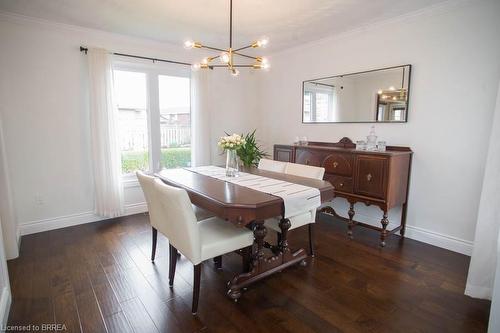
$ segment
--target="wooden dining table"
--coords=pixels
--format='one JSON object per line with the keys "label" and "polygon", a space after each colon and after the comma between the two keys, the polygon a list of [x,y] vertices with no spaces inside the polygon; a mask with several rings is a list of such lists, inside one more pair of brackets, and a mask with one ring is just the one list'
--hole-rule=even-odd
{"label": "wooden dining table", "polygon": [[[291,249],[287,240],[287,232],[291,225],[288,219],[281,218],[280,227],[282,231],[280,244],[274,248],[270,254],[266,255],[264,248],[267,231],[264,221],[269,218],[284,216],[284,203],[282,198],[262,192],[197,173],[189,169],[164,169],[155,175],[168,185],[186,189],[192,203],[237,226],[250,228],[254,232],[255,244],[252,248],[247,266],[242,273],[236,275],[228,284],[228,296],[237,301],[241,296],[242,290],[250,284],[292,265],[305,262],[308,253],[303,249]],[[322,203],[333,200],[334,194],[334,187],[326,181],[261,170],[251,167],[242,169],[241,171],[271,178],[282,180],[319,189]]]}

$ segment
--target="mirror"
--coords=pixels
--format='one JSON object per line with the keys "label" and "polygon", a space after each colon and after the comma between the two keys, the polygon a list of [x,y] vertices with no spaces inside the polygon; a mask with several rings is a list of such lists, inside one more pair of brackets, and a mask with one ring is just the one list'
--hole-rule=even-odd
{"label": "mirror", "polygon": [[319,79],[303,81],[302,114],[303,123],[388,122],[406,122],[408,113],[408,102],[411,72],[411,65],[400,66],[368,71],[364,72],[334,76]]}

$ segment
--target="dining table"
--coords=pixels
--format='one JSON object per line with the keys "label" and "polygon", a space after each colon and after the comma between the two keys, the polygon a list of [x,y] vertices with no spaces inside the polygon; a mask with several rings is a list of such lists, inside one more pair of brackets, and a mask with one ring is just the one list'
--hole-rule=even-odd
{"label": "dining table", "polygon": [[[280,197],[226,181],[198,173],[193,168],[179,168],[177,169],[165,169],[156,174],[164,183],[186,190],[193,205],[197,206],[230,223],[242,228],[246,227],[253,231],[255,241],[249,253],[241,252],[248,258],[242,272],[234,276],[228,284],[228,296],[236,301],[241,297],[243,289],[249,285],[293,265],[300,263],[304,264],[308,254],[303,248],[293,249],[288,245],[287,232],[291,225],[289,219],[283,218],[285,209],[284,200]],[[301,177],[288,174],[262,170],[255,167],[243,167],[240,171],[319,189],[322,204],[332,200],[334,196],[334,187],[327,181]],[[265,251],[267,229],[264,223],[266,219],[280,217],[280,225],[281,232],[280,243],[273,247],[273,251]]]}

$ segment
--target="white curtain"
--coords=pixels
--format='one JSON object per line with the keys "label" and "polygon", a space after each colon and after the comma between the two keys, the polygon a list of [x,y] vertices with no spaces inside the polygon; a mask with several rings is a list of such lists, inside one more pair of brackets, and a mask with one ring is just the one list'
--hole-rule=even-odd
{"label": "white curtain", "polygon": [[193,71],[191,75],[191,112],[192,120],[191,124],[192,138],[192,166],[198,166],[209,165],[211,162],[211,120],[210,95],[208,77],[209,74],[207,70],[203,70],[199,71]]}
{"label": "white curtain", "polygon": [[115,217],[123,214],[123,188],[121,182],[121,165],[116,124],[118,112],[113,103],[113,79],[111,54],[103,49],[92,49],[88,49],[89,73],[90,120],[92,159],[95,193],[95,214],[106,217]]}
{"label": "white curtain", "polygon": [[489,148],[484,177],[477,222],[473,251],[467,279],[465,294],[477,298],[491,299],[492,295],[496,267],[498,258],[497,258],[500,224],[500,150],[499,146],[500,140],[500,86],[499,88],[494,117],[490,139]]}

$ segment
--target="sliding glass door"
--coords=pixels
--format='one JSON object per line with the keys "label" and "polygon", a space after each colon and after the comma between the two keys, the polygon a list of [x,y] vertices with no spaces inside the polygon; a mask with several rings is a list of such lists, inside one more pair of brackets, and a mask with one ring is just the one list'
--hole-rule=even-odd
{"label": "sliding glass door", "polygon": [[135,180],[135,171],[140,170],[154,172],[167,168],[187,167],[191,165],[191,124],[190,101],[190,84],[189,71],[185,70],[151,67],[142,65],[118,63],[114,67],[115,104],[118,110],[118,128],[122,162],[122,172],[125,179]]}

